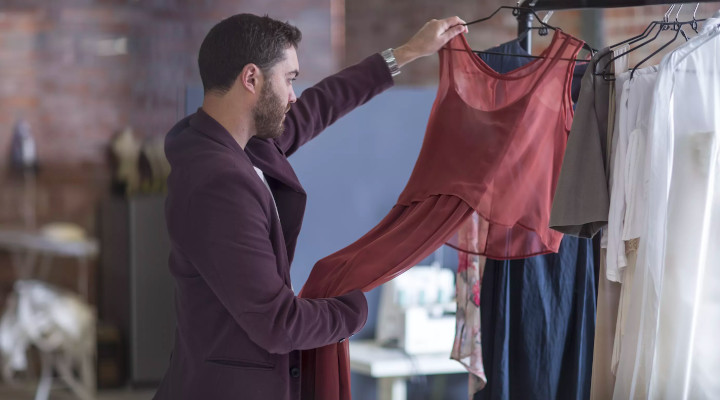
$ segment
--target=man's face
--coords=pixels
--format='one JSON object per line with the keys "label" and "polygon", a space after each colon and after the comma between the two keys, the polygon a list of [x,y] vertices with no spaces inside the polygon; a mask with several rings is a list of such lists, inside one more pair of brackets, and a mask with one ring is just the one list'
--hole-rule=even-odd
{"label": "man's face", "polygon": [[257,137],[265,139],[277,138],[283,133],[284,129],[283,123],[285,118],[285,114],[290,110],[290,105],[297,100],[293,89],[292,84],[299,73],[297,57],[295,50],[292,46],[285,50],[285,57],[270,69],[267,73],[257,101],[253,109],[253,116]]}

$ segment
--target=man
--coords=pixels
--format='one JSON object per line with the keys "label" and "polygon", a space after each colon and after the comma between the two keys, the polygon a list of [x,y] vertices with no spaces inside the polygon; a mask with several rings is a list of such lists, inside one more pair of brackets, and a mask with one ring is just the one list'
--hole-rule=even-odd
{"label": "man", "polygon": [[467,30],[458,17],[429,21],[406,45],[377,54],[320,82],[297,98],[291,85],[300,72],[296,52],[301,33],[296,27],[270,18],[241,13],[214,25],[202,43],[199,54],[199,69],[204,88],[204,104],[196,113],[178,122],[167,135],[165,150],[173,171],[168,180],[166,219],[172,245],[169,266],[176,282],[177,331],[171,363],[155,398],[163,400],[202,399],[300,399],[299,350],[315,348],[341,341],[362,329],[367,317],[367,303],[362,292],[356,291],[331,299],[298,299],[291,288],[289,271],[305,207],[306,195],[286,158],[341,116],[393,85],[392,74],[412,60],[435,53],[452,37]]}

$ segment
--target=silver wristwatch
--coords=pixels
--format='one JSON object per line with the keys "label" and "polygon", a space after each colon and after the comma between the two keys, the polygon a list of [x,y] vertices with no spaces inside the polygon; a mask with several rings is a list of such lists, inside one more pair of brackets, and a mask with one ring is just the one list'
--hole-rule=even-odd
{"label": "silver wristwatch", "polygon": [[385,50],[380,53],[387,65],[390,71],[392,77],[398,76],[401,72],[400,68],[397,63],[392,48],[390,48]]}

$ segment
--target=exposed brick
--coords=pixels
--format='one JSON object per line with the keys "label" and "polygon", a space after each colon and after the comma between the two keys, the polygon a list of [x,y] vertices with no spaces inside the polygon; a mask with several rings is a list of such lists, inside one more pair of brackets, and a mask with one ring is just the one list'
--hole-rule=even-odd
{"label": "exposed brick", "polygon": [[[397,1],[373,0],[306,0],[290,2],[279,0],[3,0],[0,6],[0,155],[0,175],[5,167],[13,124],[20,115],[31,123],[42,168],[38,184],[37,206],[39,222],[65,221],[78,223],[93,233],[95,225],[94,207],[100,197],[107,196],[108,180],[106,148],[113,134],[129,124],[140,137],[164,134],[178,118],[187,85],[198,84],[197,51],[207,31],[222,18],[241,12],[264,14],[296,24],[304,33],[298,53],[302,73],[300,84],[311,84],[343,66],[356,62],[372,53],[404,43],[429,19],[457,15],[467,21],[488,15],[506,0],[440,2],[435,0]],[[661,19],[668,7],[657,6],[605,10],[606,43],[614,43],[641,32],[652,19]],[[473,48],[482,49],[494,46],[516,37],[517,22],[510,12],[505,11],[485,23],[471,26],[468,40]],[[16,181],[0,177],[0,224],[21,222],[19,206],[22,202],[22,189]],[[407,66],[398,80],[399,84],[430,85],[437,83],[437,56],[431,56]],[[580,12],[562,11],[552,16],[551,23],[574,35],[580,35]],[[109,41],[125,39],[127,54],[101,55],[97,51],[106,51]],[[663,43],[659,41],[632,54],[631,63],[636,62]],[[701,4],[697,17],[708,17],[718,8],[717,4]],[[540,38],[535,35],[536,53],[548,44],[549,37]],[[683,7],[681,19],[688,19],[694,7]],[[0,253],[0,271],[6,270],[7,263]],[[0,290],[7,285],[7,277],[0,275]]]}
{"label": "exposed brick", "polygon": [[[13,126],[20,115],[31,123],[41,167],[41,175],[37,181],[36,206],[39,224],[55,221],[75,222],[94,234],[95,224],[95,206],[100,198],[108,195],[109,179],[106,161],[106,149],[113,134],[126,126],[132,126],[139,136],[162,135],[179,119],[186,86],[198,84],[197,51],[208,30],[221,19],[240,12],[269,13],[272,17],[291,21],[303,30],[304,38],[299,54],[305,84],[314,82],[336,70],[339,64],[332,54],[330,0],[306,0],[298,2],[251,0],[151,0],[138,2],[123,0],[55,0],[50,3],[43,0],[4,0],[0,6],[0,155],[0,175],[6,166]],[[0,224],[22,224],[23,186],[15,180],[0,177]],[[99,54],[110,41],[125,38],[127,54],[104,55]],[[62,281],[73,282],[74,270],[71,265]],[[6,258],[0,256],[0,270],[9,269]],[[0,289],[7,281],[5,277],[0,277]]]}

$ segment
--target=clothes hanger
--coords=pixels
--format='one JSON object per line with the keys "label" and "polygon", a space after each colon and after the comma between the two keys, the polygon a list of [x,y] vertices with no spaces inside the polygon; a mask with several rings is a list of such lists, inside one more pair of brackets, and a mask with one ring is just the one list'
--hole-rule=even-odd
{"label": "clothes hanger", "polygon": [[615,44],[614,44],[609,47],[614,48],[626,44],[633,44],[638,42],[648,37],[655,27],[663,28],[663,24],[669,23],[669,17],[673,10],[676,4],[672,4],[669,8],[664,15],[662,20],[658,21],[652,21],[648,26],[644,32],[636,36]]}
{"label": "clothes hanger", "polygon": [[[538,30],[538,34],[541,36],[547,36],[549,31],[547,27],[543,26],[533,26],[529,27],[518,36],[516,40],[521,41],[533,30]],[[511,54],[489,51],[483,51],[473,50],[474,53],[478,55],[487,54],[498,55],[507,56],[505,55],[512,56],[530,58],[544,58],[541,56],[534,56],[529,54],[525,55],[519,54]],[[546,24],[547,22],[554,12],[555,11],[548,11],[541,21]],[[575,59],[576,62],[586,62],[590,60],[579,59]],[[571,59],[563,59],[561,60],[572,61]]]}
{"label": "clothes hanger", "polygon": [[[696,32],[697,35],[699,33],[698,28],[698,22],[699,22],[696,18],[696,14],[700,4],[701,3],[697,3],[695,8],[693,12],[693,20],[691,24],[691,28]],[[720,13],[720,11],[717,12]]]}
{"label": "clothes hanger", "polygon": [[[648,37],[656,26],[660,29],[653,39],[645,43],[648,43],[656,38],[662,28],[662,24],[669,22],[669,16],[675,5],[671,5],[664,15],[662,20],[658,21],[651,21],[644,31],[640,34],[607,47],[611,49],[626,44],[634,44]],[[604,65],[600,70],[602,72],[596,72],[595,76],[602,76],[605,81],[614,81],[614,73],[609,72],[608,68],[612,63],[614,61],[624,56],[637,48],[642,47],[642,45],[635,48],[632,48],[621,54],[613,57],[608,61]],[[601,59],[609,55],[613,55],[613,52],[606,52],[601,58]],[[598,64],[600,60],[597,61]]]}
{"label": "clothes hanger", "polygon": [[[547,36],[549,31],[547,27],[541,25],[538,27],[534,26],[528,27],[518,36],[517,40],[521,41],[533,30],[538,30],[538,34],[541,36]],[[541,21],[546,24],[554,13],[554,11],[550,10],[552,11],[548,11]]]}
{"label": "clothes hanger", "polygon": [[[689,40],[688,36],[685,33],[682,29],[682,23],[678,21],[678,17],[681,9],[682,9],[682,4],[681,4],[676,15],[675,20],[676,25],[671,28],[677,32],[672,39],[647,57],[642,60],[633,68],[631,72],[630,79],[632,79],[637,69],[645,62],[666,48],[677,39],[680,34],[687,40]],[[687,22],[692,25],[692,21]]]}
{"label": "clothes hanger", "polygon": [[[696,29],[697,25],[697,20],[696,22],[695,17],[693,14],[693,20],[688,22],[691,27],[691,29],[695,30],[696,33],[698,33]],[[686,42],[690,39],[689,38],[680,25],[679,29],[680,35],[681,33],[684,38]],[[676,23],[681,23],[678,19],[681,10],[683,6],[683,4],[681,4],[678,9],[678,12],[676,13],[675,20]],[[699,7],[699,2],[698,5]]]}
{"label": "clothes hanger", "polygon": [[[694,30],[697,26],[697,22],[705,21],[705,19],[697,20],[694,13],[692,21],[679,21],[678,18],[682,5],[680,7],[676,15],[675,21],[670,21],[670,16],[675,8],[675,4],[673,4],[664,15],[662,21],[652,21],[646,30],[641,34],[612,46],[613,47],[628,43],[633,44],[643,40],[649,36],[654,27],[658,27],[657,33],[648,40],[608,60],[605,64],[599,71],[594,74],[597,76],[602,76],[605,81],[614,81],[614,74],[609,72],[609,66],[616,60],[652,42],[657,39],[661,32],[669,30],[675,30],[676,34],[670,42],[660,48],[665,48],[676,39],[679,34],[683,34],[687,41],[688,37],[682,29],[683,25],[690,25]],[[660,51],[655,51],[653,55],[657,54]],[[647,61],[645,58],[641,63]],[[633,70],[637,70],[637,65]]]}
{"label": "clothes hanger", "polygon": [[[529,7],[519,7],[519,1],[517,6],[500,6],[492,13],[489,16],[474,20],[463,25],[467,26],[489,20],[503,10],[507,9],[512,10],[512,14],[516,17],[522,13],[527,13],[533,15],[540,24],[540,27],[533,27],[529,29],[537,28],[542,36],[547,35],[548,30],[557,31],[561,29],[547,23],[546,19],[541,19],[535,11],[535,10]],[[542,56],[522,55],[493,52],[481,51],[473,51],[477,54],[493,54],[507,56],[537,58],[546,58]],[[587,50],[592,56],[598,51],[590,47],[587,43],[583,43],[583,48]],[[562,58],[560,60],[582,62],[588,62],[588,59],[568,59]]]}

